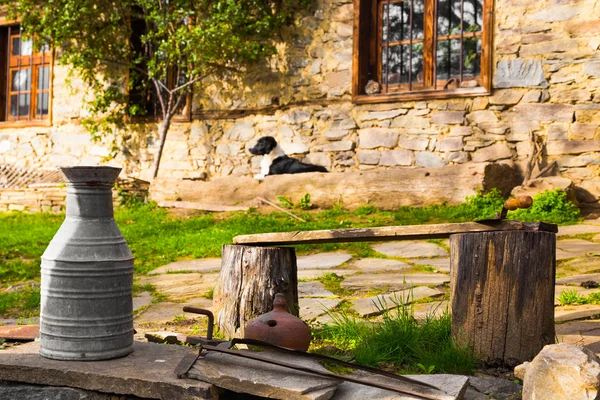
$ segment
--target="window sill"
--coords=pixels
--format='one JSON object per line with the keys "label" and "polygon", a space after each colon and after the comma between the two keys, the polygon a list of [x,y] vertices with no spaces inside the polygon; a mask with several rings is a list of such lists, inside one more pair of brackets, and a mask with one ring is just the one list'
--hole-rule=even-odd
{"label": "window sill", "polygon": [[39,127],[48,127],[52,126],[51,120],[42,120],[40,121],[12,121],[0,122],[0,129],[16,128]]}
{"label": "window sill", "polygon": [[414,101],[436,99],[441,99],[458,98],[491,95],[490,91],[483,87],[479,87],[477,88],[472,88],[452,89],[433,91],[432,90],[426,91],[401,92],[397,93],[386,93],[370,95],[354,95],[352,101],[356,104],[368,104],[392,102],[410,101]]}

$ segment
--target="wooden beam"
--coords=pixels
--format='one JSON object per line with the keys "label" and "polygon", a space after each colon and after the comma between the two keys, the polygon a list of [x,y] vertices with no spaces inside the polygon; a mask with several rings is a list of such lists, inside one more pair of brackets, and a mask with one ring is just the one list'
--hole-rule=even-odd
{"label": "wooden beam", "polygon": [[451,234],[477,232],[506,231],[541,231],[557,233],[558,229],[556,225],[541,222],[537,223],[528,223],[510,220],[501,220],[497,221],[456,223],[424,225],[377,227],[371,228],[360,228],[325,230],[268,233],[236,236],[233,240],[233,244],[260,246],[272,246],[308,244],[383,241],[415,240],[449,238]]}

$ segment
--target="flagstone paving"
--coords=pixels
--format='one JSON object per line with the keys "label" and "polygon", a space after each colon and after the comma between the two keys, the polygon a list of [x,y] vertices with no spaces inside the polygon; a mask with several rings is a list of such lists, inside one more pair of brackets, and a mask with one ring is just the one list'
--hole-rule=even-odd
{"label": "flagstone paving", "polygon": [[167,265],[158,268],[150,272],[150,274],[163,274],[169,272],[180,272],[184,271],[189,272],[205,273],[210,272],[219,271],[221,267],[221,258],[204,258],[206,259],[183,260],[177,261]]}
{"label": "flagstone paving", "polygon": [[143,277],[139,280],[138,284],[143,285],[149,284],[153,286],[160,292],[168,296],[169,300],[174,301],[180,301],[202,296],[216,285],[219,277],[219,273],[210,273],[206,274],[194,273],[183,273],[181,274],[170,274],[154,275]]}
{"label": "flagstone paving", "polygon": [[600,243],[594,243],[586,240],[580,239],[566,239],[557,241],[557,260],[559,260],[577,257],[592,255],[596,254],[600,256]]}
{"label": "flagstone paving", "polygon": [[300,298],[299,301],[300,312],[300,317],[305,320],[311,320],[318,316],[322,315],[327,313],[327,311],[335,307],[340,303],[341,299],[310,298]]}
{"label": "flagstone paving", "polygon": [[370,258],[359,258],[352,262],[351,266],[365,272],[388,271],[399,271],[405,269],[412,268],[409,264],[396,260],[392,259]]}
{"label": "flagstone paving", "polygon": [[600,233],[600,226],[594,225],[588,225],[580,224],[578,225],[564,226],[560,226],[558,230],[557,237],[571,236],[585,234],[596,233]]}
{"label": "flagstone paving", "polygon": [[600,305],[590,304],[586,304],[584,305],[571,305],[555,307],[555,322],[559,323],[583,319],[589,318],[596,315],[600,315]]}
{"label": "flagstone paving", "polygon": [[[600,284],[600,273],[594,273],[590,274],[585,274],[568,276],[556,279],[556,285],[575,285],[579,286],[583,282],[590,281],[594,281]],[[595,262],[598,262],[597,267],[600,268],[600,258]]]}
{"label": "flagstone paving", "polygon": [[433,267],[437,270],[441,272],[450,273],[450,258],[442,258],[440,259],[412,259],[406,260],[410,263],[417,264],[415,265],[429,266]]}
{"label": "flagstone paving", "polygon": [[579,346],[584,346],[596,353],[600,353],[600,320],[588,320],[584,321],[577,321],[556,325],[556,334],[559,342],[562,343],[573,344]]}
{"label": "flagstone paving", "polygon": [[332,268],[337,267],[351,260],[352,256],[346,253],[320,253],[316,254],[307,256],[301,256],[297,257],[297,266],[298,270],[319,269],[328,269]]}
{"label": "flagstone paving", "polygon": [[322,283],[318,282],[310,281],[312,282],[298,282],[298,293],[300,297],[331,297],[335,295],[332,292],[326,289]]}
{"label": "flagstone paving", "polygon": [[372,247],[374,250],[385,255],[394,257],[411,258],[443,257],[448,257],[448,252],[443,248],[433,243],[422,241],[402,241],[398,242],[390,242],[377,245]]}
{"label": "flagstone paving", "polygon": [[429,286],[439,286],[450,282],[450,277],[443,274],[425,274],[421,273],[415,274],[389,273],[369,274],[353,275],[341,282],[341,287],[346,289],[367,291],[371,289],[379,289],[402,290],[411,287],[424,285]]}
{"label": "flagstone paving", "polygon": [[333,269],[331,270],[299,270],[297,274],[299,280],[314,280],[328,274],[335,274],[339,276],[344,276],[344,277],[356,274],[360,271],[355,270],[345,269]]}
{"label": "flagstone paving", "polygon": [[359,299],[352,301],[353,309],[360,315],[364,317],[379,315],[385,311],[396,307],[402,304],[407,304],[430,297],[432,298],[442,296],[444,293],[438,290],[427,287],[417,287],[413,289],[409,289],[388,294]]}

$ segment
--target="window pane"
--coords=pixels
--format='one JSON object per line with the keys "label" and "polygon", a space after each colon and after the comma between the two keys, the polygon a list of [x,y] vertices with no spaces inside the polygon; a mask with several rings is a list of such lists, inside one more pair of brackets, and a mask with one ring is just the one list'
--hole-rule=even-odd
{"label": "window pane", "polygon": [[37,85],[38,90],[45,90],[49,88],[49,78],[50,68],[46,66],[47,67],[39,67],[38,70],[38,87]]}
{"label": "window pane", "polygon": [[482,45],[481,38],[477,37],[473,38],[468,38],[464,39],[463,44],[463,80],[473,79],[481,75],[481,51]]}
{"label": "window pane", "polygon": [[[411,0],[407,0],[400,2],[389,3],[389,22],[390,42],[410,40],[410,10]],[[413,19],[412,24],[413,34],[413,40],[418,39],[423,39],[423,26],[424,4],[424,0],[412,0],[413,8]],[[388,4],[384,2],[382,17],[382,39],[386,43],[388,35]]]}
{"label": "window pane", "polygon": [[409,69],[412,71],[412,82],[423,82],[423,43],[413,44],[412,64],[412,68],[409,68],[411,64],[411,57],[408,45],[391,46],[389,49],[389,66],[387,62],[387,52],[385,46],[382,51],[382,79],[384,86],[387,82],[386,75],[389,76],[389,84],[404,84],[409,82]]}
{"label": "window pane", "polygon": [[22,41],[21,37],[17,36],[12,38],[12,49],[11,54],[14,56],[28,56],[32,54],[32,41],[28,40]]}
{"label": "window pane", "polygon": [[36,116],[43,116],[48,115],[49,97],[49,93],[47,92],[43,92],[45,93],[38,93],[37,98],[37,103]]}
{"label": "window pane", "polygon": [[29,116],[30,104],[31,99],[29,94],[23,94],[19,95],[10,95],[10,117],[16,117]]}
{"label": "window pane", "polygon": [[[438,0],[438,36],[442,36],[460,34],[461,28],[461,0]],[[482,30],[482,16],[483,0],[464,0],[463,7],[463,32],[478,32]]]}
{"label": "window pane", "polygon": [[436,54],[437,56],[437,80],[447,80],[453,77],[458,78],[459,76],[460,52],[460,39],[455,39],[453,40],[446,40],[438,41]]}
{"label": "window pane", "polygon": [[29,91],[31,88],[31,69],[27,68],[28,69],[14,70],[11,73],[11,83],[12,81],[11,91]]}

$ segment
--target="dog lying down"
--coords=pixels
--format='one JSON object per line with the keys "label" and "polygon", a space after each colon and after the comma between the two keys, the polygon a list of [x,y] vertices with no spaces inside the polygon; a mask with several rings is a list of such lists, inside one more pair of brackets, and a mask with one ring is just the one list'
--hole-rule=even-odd
{"label": "dog lying down", "polygon": [[304,163],[296,159],[287,156],[283,150],[278,144],[274,138],[270,136],[266,136],[259,139],[254,147],[250,148],[249,152],[254,155],[264,155],[261,164],[261,170],[259,175],[255,176],[256,179],[263,179],[268,175],[289,174],[293,174],[309,172],[329,172],[322,166]]}

